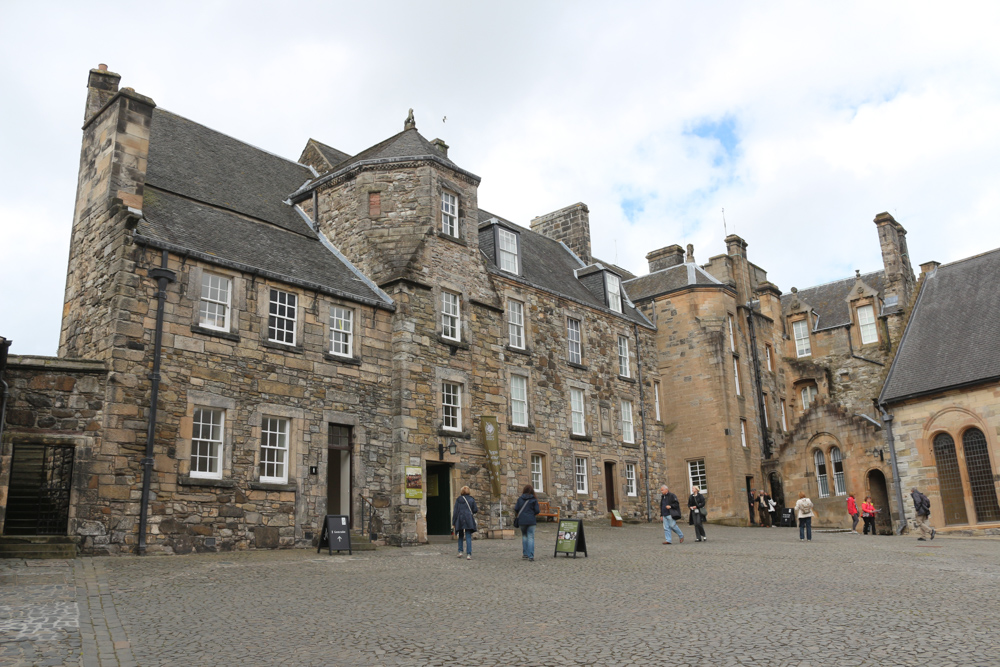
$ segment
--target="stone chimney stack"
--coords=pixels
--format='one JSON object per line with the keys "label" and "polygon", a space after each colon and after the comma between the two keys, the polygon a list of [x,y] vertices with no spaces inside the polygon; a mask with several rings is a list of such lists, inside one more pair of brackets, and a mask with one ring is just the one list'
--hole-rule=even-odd
{"label": "stone chimney stack", "polygon": [[920,264],[921,273],[922,275],[926,274],[933,275],[934,273],[941,264],[940,262],[934,261],[933,260]]}
{"label": "stone chimney stack", "polygon": [[727,254],[732,257],[738,256],[746,259],[746,254],[747,242],[743,239],[735,234],[731,234],[724,239],[727,247]]}
{"label": "stone chimney stack", "polygon": [[577,203],[551,213],[534,218],[530,223],[530,228],[535,232],[564,243],[587,265],[592,263],[590,230],[589,221],[589,209],[584,203]]}
{"label": "stone chimney stack", "polygon": [[909,257],[906,240],[906,230],[887,212],[882,212],[877,215],[874,220],[878,230],[886,279],[885,291],[887,295],[894,295],[898,296],[900,304],[908,304],[916,282]]}
{"label": "stone chimney stack", "polygon": [[652,251],[646,255],[650,273],[654,272],[684,263],[684,250],[679,245],[675,244],[656,250]]}
{"label": "stone chimney stack", "polygon": [[85,123],[99,111],[118,91],[121,75],[108,71],[107,64],[99,64],[97,68],[90,70],[84,122]]}
{"label": "stone chimney stack", "polygon": [[449,147],[443,139],[437,138],[430,143],[442,154],[443,157],[448,158],[448,151]]}

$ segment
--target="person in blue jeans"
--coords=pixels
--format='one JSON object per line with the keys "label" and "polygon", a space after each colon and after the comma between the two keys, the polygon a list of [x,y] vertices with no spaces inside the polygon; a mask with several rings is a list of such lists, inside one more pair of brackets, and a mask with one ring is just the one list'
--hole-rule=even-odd
{"label": "person in blue jeans", "polygon": [[528,484],[523,487],[522,495],[518,499],[514,509],[517,525],[522,531],[522,558],[534,561],[534,535],[537,522],[536,515],[541,511],[532,485]]}
{"label": "person in blue jeans", "polygon": [[463,557],[463,538],[467,546],[465,555],[467,559],[471,560],[472,542],[472,533],[478,531],[474,516],[478,510],[475,500],[471,495],[471,489],[467,486],[463,486],[455,504],[453,512],[453,526],[458,539],[458,558]]}
{"label": "person in blue jeans", "polygon": [[671,492],[666,484],[660,487],[661,496],[660,503],[660,510],[663,524],[664,534],[664,540],[663,544],[668,545],[672,543],[671,536],[671,532],[675,532],[679,538],[681,544],[684,540],[684,536],[676,521],[681,515],[679,500],[676,495]]}
{"label": "person in blue jeans", "polygon": [[800,534],[800,541],[811,541],[812,537],[811,525],[813,516],[813,503],[804,492],[800,492],[798,501],[796,502],[795,509],[798,519]]}

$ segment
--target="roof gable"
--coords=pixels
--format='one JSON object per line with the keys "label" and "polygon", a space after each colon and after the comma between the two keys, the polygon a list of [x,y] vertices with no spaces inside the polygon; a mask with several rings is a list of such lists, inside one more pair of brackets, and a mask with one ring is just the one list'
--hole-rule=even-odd
{"label": "roof gable", "polygon": [[[787,312],[792,302],[796,300],[808,304],[817,316],[814,330],[819,330],[848,325],[852,322],[850,307],[850,295],[859,278],[853,277],[799,290],[795,293],[786,293],[781,296],[782,308]],[[884,295],[884,270],[859,275],[862,283],[877,292],[879,296]]]}

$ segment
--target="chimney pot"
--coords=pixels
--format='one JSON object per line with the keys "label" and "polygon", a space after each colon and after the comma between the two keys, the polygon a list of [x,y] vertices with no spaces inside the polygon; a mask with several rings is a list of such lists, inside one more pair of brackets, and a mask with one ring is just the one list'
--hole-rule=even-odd
{"label": "chimney pot", "polygon": [[97,69],[102,72],[107,72],[108,68],[107,64],[102,63],[100,64],[99,64]]}

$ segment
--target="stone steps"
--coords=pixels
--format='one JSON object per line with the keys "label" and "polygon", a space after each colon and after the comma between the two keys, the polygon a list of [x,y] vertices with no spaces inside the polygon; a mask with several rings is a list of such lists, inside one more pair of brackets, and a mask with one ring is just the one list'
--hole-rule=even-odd
{"label": "stone steps", "polygon": [[37,559],[74,559],[77,555],[77,544],[68,537],[60,536],[26,536],[24,537],[8,537],[0,538],[0,558]]}

